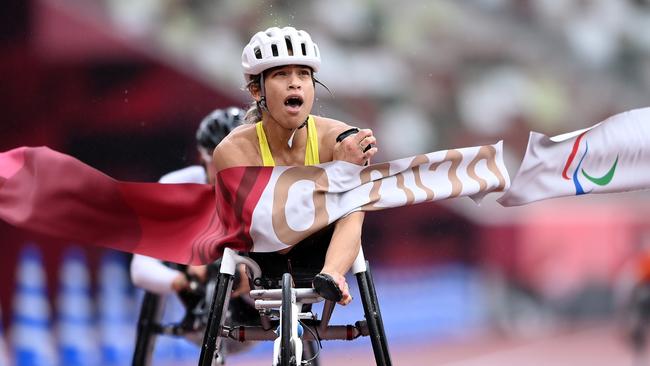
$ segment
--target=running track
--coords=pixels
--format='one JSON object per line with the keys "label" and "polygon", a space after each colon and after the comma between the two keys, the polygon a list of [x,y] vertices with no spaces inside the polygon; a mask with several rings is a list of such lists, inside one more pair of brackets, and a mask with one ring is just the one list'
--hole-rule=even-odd
{"label": "running track", "polygon": [[[540,366],[544,365],[563,366],[587,365],[594,366],[622,366],[633,365],[632,356],[614,328],[607,326],[593,326],[569,331],[560,332],[527,340],[509,340],[494,336],[486,335],[460,341],[441,343],[425,343],[391,346],[393,365],[498,366],[514,365],[519,366]],[[366,366],[375,365],[370,346],[366,348],[355,346],[356,341],[339,346],[329,352],[325,342],[321,360],[323,365],[345,365]],[[232,356],[227,364],[246,366],[269,366],[271,354],[261,359],[250,359],[245,356]]]}

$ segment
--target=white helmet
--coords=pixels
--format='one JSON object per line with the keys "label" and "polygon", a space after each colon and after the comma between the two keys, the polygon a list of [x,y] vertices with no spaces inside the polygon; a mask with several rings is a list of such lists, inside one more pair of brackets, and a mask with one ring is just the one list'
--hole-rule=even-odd
{"label": "white helmet", "polygon": [[[306,31],[296,29],[292,27],[286,27],[282,28],[272,27],[265,31],[256,33],[245,47],[242,54],[242,65],[246,79],[249,80],[251,75],[256,75],[270,68],[287,65],[303,65],[312,68],[314,72],[318,71],[321,63],[319,50],[317,46]],[[287,45],[289,42],[291,46],[292,52],[290,55]]]}

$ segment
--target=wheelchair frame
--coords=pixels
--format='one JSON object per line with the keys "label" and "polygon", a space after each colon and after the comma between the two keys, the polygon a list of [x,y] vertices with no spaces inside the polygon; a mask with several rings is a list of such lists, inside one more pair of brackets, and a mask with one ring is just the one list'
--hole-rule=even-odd
{"label": "wheelchair frame", "polygon": [[[200,354],[198,366],[210,366],[225,363],[225,358],[222,349],[222,341],[229,338],[238,341],[274,341],[272,366],[283,366],[318,365],[318,346],[321,340],[353,340],[361,336],[370,336],[376,365],[391,366],[391,361],[379,305],[369,264],[361,248],[351,268],[357,280],[365,318],[352,325],[329,325],[330,318],[337,303],[323,299],[312,287],[294,287],[294,279],[290,273],[283,273],[280,288],[269,289],[262,286],[265,282],[262,270],[258,263],[227,248],[223,254],[212,295],[211,303]],[[150,365],[156,334],[180,335],[194,329],[185,329],[178,325],[163,326],[159,324],[162,311],[162,299],[158,295],[147,293],[143,299],[133,360],[133,366]],[[239,264],[245,264],[252,277],[255,288],[249,294],[255,301],[255,307],[260,313],[261,325],[245,325],[229,326],[225,324],[235,273]],[[325,300],[321,317],[311,312],[311,305]]]}

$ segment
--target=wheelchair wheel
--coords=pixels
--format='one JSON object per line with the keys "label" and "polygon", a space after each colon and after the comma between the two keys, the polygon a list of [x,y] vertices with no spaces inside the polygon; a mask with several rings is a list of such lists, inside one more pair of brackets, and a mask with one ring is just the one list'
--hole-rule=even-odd
{"label": "wheelchair wheel", "polygon": [[318,350],[319,346],[316,341],[310,341],[304,342],[303,353],[303,360],[312,360],[307,365],[316,366],[320,366],[318,354]]}
{"label": "wheelchair wheel", "polygon": [[132,361],[132,366],[149,366],[152,361],[152,354],[157,335],[156,326],[160,321],[162,315],[163,305],[162,297],[158,295],[149,292],[145,292],[142,303],[137,328],[136,343]]}
{"label": "wheelchair wheel", "polygon": [[[220,352],[221,336],[221,331],[226,318],[226,313],[228,309],[229,298],[233,282],[233,276],[229,274],[219,273],[217,283],[216,289],[213,296],[210,309],[208,321],[203,339],[199,362],[199,366],[211,366],[218,355],[214,352]],[[220,359],[223,360],[223,354]]]}
{"label": "wheelchair wheel", "polygon": [[371,299],[374,304],[375,310],[377,314],[377,327],[380,335],[380,339],[382,344],[382,348],[386,360],[390,365],[390,357],[388,349],[387,339],[385,334],[385,330],[383,322],[383,318],[381,314],[379,303],[374,284],[374,282],[368,261],[366,261],[366,277],[368,281],[368,285],[370,292]]}
{"label": "wheelchair wheel", "polygon": [[281,326],[280,357],[279,365],[283,366],[296,366],[296,360],[293,349],[291,340],[292,332],[292,298],[291,294],[292,288],[292,277],[288,272],[283,275],[282,289]]}
{"label": "wheelchair wheel", "polygon": [[386,366],[392,365],[389,352],[382,319],[377,296],[375,291],[374,284],[368,261],[366,261],[366,271],[358,273],[356,275],[362,300],[365,316],[368,326],[369,333],[374,354],[377,365]]}

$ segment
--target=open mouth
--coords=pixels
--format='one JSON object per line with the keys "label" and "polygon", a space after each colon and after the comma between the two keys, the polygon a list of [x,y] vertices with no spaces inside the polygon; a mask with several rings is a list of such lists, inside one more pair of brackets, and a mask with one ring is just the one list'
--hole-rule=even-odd
{"label": "open mouth", "polygon": [[291,96],[287,98],[286,98],[284,102],[284,105],[292,108],[298,108],[302,106],[303,102],[303,101],[302,97],[298,96]]}

